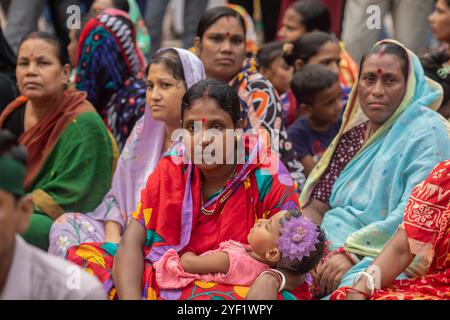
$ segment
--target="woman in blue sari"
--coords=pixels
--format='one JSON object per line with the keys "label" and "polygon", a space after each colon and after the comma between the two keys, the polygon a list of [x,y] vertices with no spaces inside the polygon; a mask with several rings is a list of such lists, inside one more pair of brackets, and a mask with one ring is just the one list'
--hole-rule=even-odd
{"label": "woman in blue sari", "polygon": [[450,158],[450,141],[447,121],[434,111],[438,108],[442,99],[442,88],[430,79],[426,78],[417,56],[396,42],[387,40],[379,43],[362,58],[359,79],[351,94],[340,131],[308,179],[300,198],[303,213],[322,225],[329,242],[329,254],[320,266],[316,269],[315,280],[322,294],[329,294],[339,286],[351,285],[356,275],[365,270],[380,252],[402,221],[404,209],[413,187],[423,180],[437,163]]}

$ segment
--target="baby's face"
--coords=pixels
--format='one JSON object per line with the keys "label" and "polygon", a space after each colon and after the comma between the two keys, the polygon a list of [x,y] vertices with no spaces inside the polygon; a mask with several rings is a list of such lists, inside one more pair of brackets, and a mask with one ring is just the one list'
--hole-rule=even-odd
{"label": "baby's face", "polygon": [[250,231],[247,239],[249,244],[252,248],[254,252],[258,254],[259,256],[264,257],[266,252],[275,247],[276,247],[276,242],[280,236],[280,230],[281,226],[280,221],[282,219],[286,216],[286,211],[280,211],[269,219],[261,219],[257,220],[254,226]]}

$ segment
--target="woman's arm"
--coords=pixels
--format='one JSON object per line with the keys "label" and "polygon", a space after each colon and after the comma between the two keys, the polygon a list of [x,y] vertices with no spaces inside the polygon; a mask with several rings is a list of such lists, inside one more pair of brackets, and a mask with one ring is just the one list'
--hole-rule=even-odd
{"label": "woman's arm", "polygon": [[304,168],[304,171],[307,178],[317,163],[310,154],[301,158],[300,161]]}
{"label": "woman's arm", "polygon": [[122,300],[140,300],[142,291],[142,278],[144,267],[143,249],[146,239],[145,228],[133,219],[127,227],[119,246],[114,262],[113,269],[113,280],[118,293],[119,298]]}
{"label": "woman's arm", "polygon": [[229,255],[225,252],[218,252],[213,254],[201,256],[196,255],[192,252],[185,252],[181,257],[181,262],[184,270],[189,273],[196,274],[221,273],[228,273],[229,267]]}
{"label": "woman's arm", "polygon": [[[373,276],[376,284],[378,283],[382,289],[392,283],[400,274],[406,270],[413,260],[415,256],[411,254],[407,234],[403,228],[399,228],[391,240],[387,244],[380,254],[366,271]],[[363,292],[369,295],[371,290],[367,286],[367,276],[362,275],[360,279],[355,283],[354,288]],[[352,292],[347,297],[347,299],[361,299],[362,294]]]}
{"label": "woman's arm", "polygon": [[324,214],[329,210],[330,210],[330,207],[326,204],[316,199],[311,199],[311,201],[301,210],[303,216],[309,217],[312,221],[318,225],[320,225],[322,222]]}
{"label": "woman's arm", "polygon": [[246,297],[246,300],[277,300],[278,290],[280,285],[277,279],[273,276],[269,274],[262,274],[254,281]]}
{"label": "woman's arm", "polygon": [[122,226],[118,223],[112,220],[108,220],[110,221],[105,221],[105,242],[108,242],[119,243],[121,239],[121,234]]}
{"label": "woman's arm", "polygon": [[[278,296],[278,291],[281,285],[276,277],[270,274],[265,273],[260,275],[253,283],[246,297],[246,300],[277,300]],[[282,272],[285,277],[286,281],[284,289],[290,291],[294,290],[305,281],[305,276],[303,275],[283,269],[276,269],[281,272]]]}

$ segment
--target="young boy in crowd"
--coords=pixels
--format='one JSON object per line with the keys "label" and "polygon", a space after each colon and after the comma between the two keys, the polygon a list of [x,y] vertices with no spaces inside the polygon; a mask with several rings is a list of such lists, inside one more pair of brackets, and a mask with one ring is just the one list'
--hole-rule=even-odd
{"label": "young boy in crowd", "polygon": [[341,98],[342,92],[339,81],[338,76],[325,66],[317,64],[311,64],[305,66],[299,71],[295,73],[291,85],[291,87],[300,105],[300,109],[304,109],[306,115],[298,118],[288,129],[288,133],[291,140],[300,160],[304,167],[307,177],[338,132],[341,124],[341,117],[343,106]]}
{"label": "young boy in crowd", "polygon": [[283,121],[288,125],[297,119],[297,104],[290,90],[290,84],[293,78],[294,70],[294,66],[289,64],[284,57],[290,53],[291,45],[280,42],[271,42],[263,45],[259,50],[256,57],[259,72],[267,79],[271,82],[280,98],[283,106]]}
{"label": "young boy in crowd", "polygon": [[27,157],[24,148],[18,145],[17,140],[9,131],[0,130],[0,300],[51,300],[90,299],[101,300],[106,299],[106,295],[99,281],[75,265],[60,258],[54,257],[26,243],[19,234],[27,229],[30,218],[33,211],[33,202],[30,195],[25,195],[24,184]]}

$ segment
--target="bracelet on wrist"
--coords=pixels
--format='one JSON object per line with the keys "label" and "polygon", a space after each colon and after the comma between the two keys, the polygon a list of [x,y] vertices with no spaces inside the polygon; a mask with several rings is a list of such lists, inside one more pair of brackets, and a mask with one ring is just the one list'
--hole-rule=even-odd
{"label": "bracelet on wrist", "polygon": [[260,275],[267,274],[269,274],[276,278],[279,284],[278,292],[281,292],[285,287],[286,283],[286,279],[283,273],[278,270],[274,269],[269,269],[267,270],[262,272]]}

